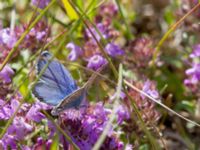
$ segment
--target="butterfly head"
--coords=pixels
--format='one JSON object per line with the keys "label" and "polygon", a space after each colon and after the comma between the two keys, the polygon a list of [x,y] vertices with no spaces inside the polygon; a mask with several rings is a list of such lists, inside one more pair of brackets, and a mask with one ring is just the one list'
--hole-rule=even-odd
{"label": "butterfly head", "polygon": [[64,107],[62,106],[58,106],[60,105],[56,106],[52,109],[51,114],[54,116],[58,116],[64,109]]}

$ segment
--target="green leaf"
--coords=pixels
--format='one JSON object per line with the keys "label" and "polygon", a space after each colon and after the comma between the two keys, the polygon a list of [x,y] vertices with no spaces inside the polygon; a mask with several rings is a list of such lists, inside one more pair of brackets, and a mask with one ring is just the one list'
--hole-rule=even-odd
{"label": "green leaf", "polygon": [[190,101],[184,100],[182,101],[176,105],[176,109],[178,110],[182,110],[183,109],[191,113],[194,113],[195,109],[195,105],[193,101]]}
{"label": "green leaf", "polygon": [[50,150],[58,150],[59,148],[59,139],[57,133],[56,135],[53,139],[53,141],[50,147]]}
{"label": "green leaf", "polygon": [[64,5],[65,11],[66,9],[67,14],[71,20],[77,20],[79,18],[78,15],[74,9],[71,5],[68,0],[62,0],[62,2]]}

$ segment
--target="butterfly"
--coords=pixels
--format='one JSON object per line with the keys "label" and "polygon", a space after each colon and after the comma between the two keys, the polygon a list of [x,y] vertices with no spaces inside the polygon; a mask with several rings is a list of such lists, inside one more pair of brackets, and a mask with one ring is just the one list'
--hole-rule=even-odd
{"label": "butterfly", "polygon": [[[41,101],[51,105],[54,106],[51,112],[52,116],[56,116],[61,112],[67,109],[71,108],[75,108],[75,109],[79,108],[79,107],[85,96],[88,89],[93,82],[96,78],[98,74],[97,73],[93,73],[89,80],[81,87],[79,89],[75,82],[70,73],[59,61],[55,60],[49,61],[52,57],[52,55],[47,51],[43,51],[37,63],[36,70],[37,68],[37,74],[42,74],[38,81],[34,86],[32,91],[33,95]],[[99,72],[103,69],[105,65],[104,65],[96,71]],[[42,68],[46,67],[46,69]]]}

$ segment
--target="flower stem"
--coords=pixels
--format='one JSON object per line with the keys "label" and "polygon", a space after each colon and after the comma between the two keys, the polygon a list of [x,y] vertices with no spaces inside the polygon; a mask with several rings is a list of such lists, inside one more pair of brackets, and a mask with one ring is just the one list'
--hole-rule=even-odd
{"label": "flower stem", "polygon": [[160,51],[160,48],[169,36],[182,22],[190,15],[196,10],[197,10],[198,7],[199,9],[200,3],[200,2],[196,5],[187,13],[180,19],[174,24],[169,28],[169,29],[164,35],[158,43],[155,49],[155,51],[153,55],[152,61],[152,65],[155,65],[155,62],[158,55]]}

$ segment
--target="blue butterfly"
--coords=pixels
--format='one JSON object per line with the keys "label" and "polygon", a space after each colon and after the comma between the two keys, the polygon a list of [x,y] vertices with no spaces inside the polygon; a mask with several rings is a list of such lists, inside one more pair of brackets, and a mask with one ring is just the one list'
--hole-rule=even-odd
{"label": "blue butterfly", "polygon": [[[61,63],[56,60],[48,61],[51,59],[52,55],[47,51],[42,51],[41,56],[38,61],[37,66],[37,74],[40,74],[43,69],[47,64],[49,62],[50,62],[46,69],[41,76],[39,80],[35,85],[32,91],[33,94],[41,101],[54,106],[53,110],[51,111],[52,115],[56,116],[57,115],[61,112],[67,109],[72,108],[78,108],[83,100],[89,87],[98,75],[95,73],[91,76],[89,80],[80,88],[78,88],[75,82],[71,76],[69,72]],[[101,67],[98,71],[99,72],[105,67]]]}

